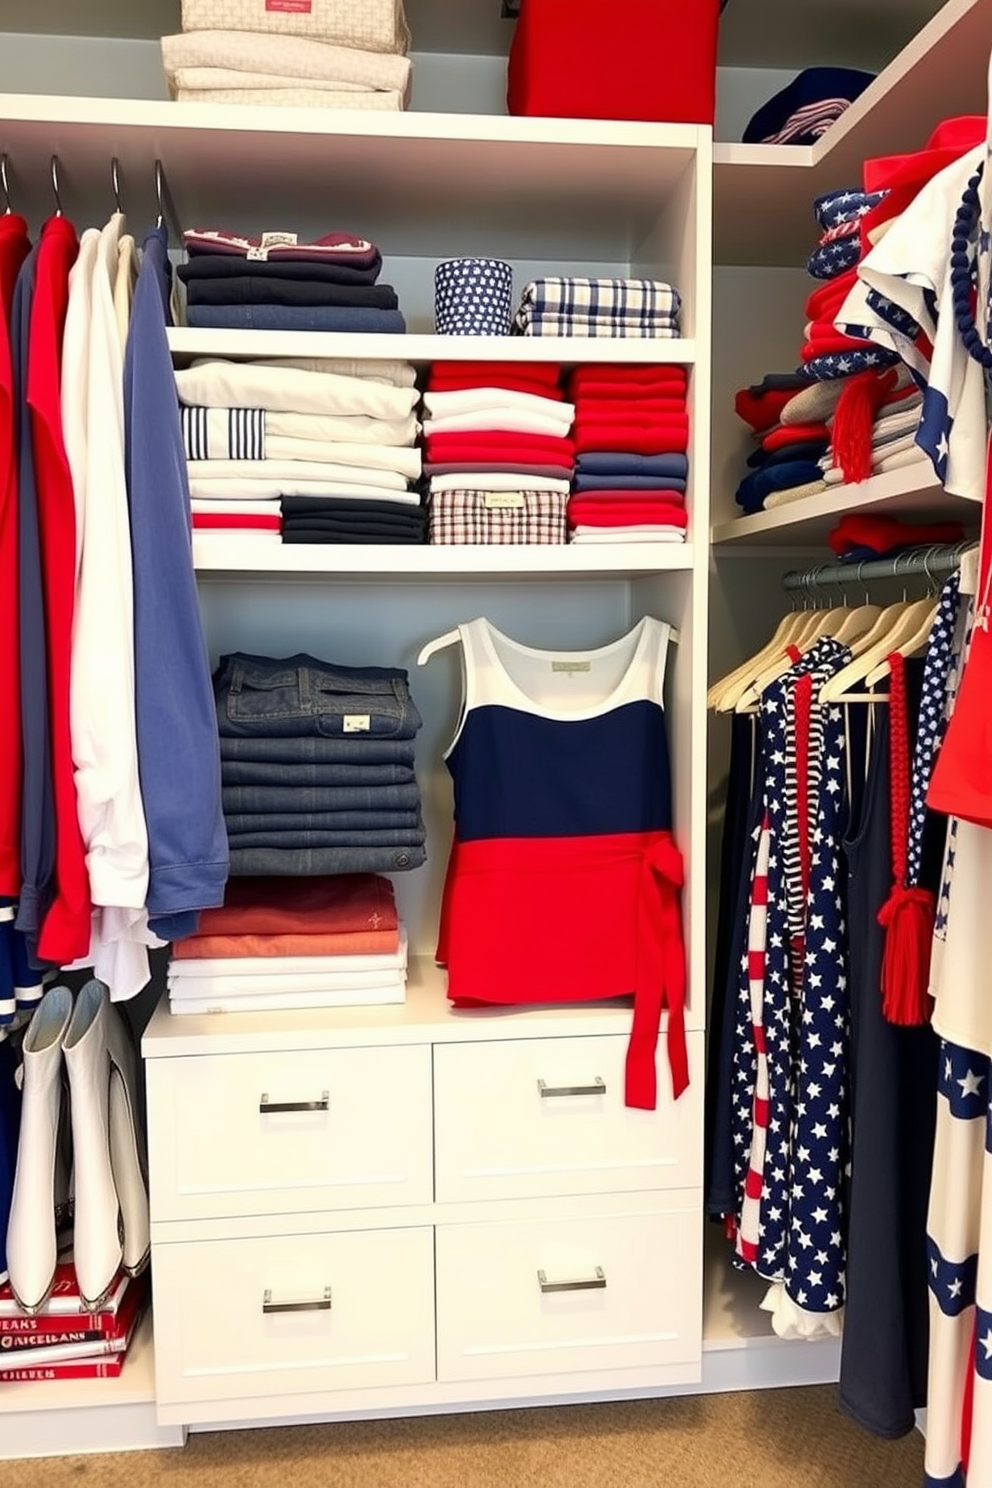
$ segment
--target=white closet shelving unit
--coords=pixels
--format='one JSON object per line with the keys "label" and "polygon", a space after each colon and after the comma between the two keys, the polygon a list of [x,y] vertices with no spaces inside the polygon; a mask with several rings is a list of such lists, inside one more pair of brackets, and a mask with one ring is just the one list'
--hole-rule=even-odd
{"label": "white closet shelving unit", "polygon": [[[752,532],[731,522],[731,471],[741,442],[724,431],[733,388],[770,365],[766,351],[794,361],[802,294],[797,276],[777,266],[802,261],[813,233],[799,222],[816,190],[837,180],[833,161],[712,144],[708,128],[508,118],[497,113],[448,113],[443,79],[460,98],[459,77],[499,74],[508,31],[495,1],[407,0],[415,38],[424,38],[432,110],[396,116],[173,105],[158,96],[85,98],[44,91],[78,52],[97,80],[121,47],[145,79],[152,38],[177,26],[178,0],[46,5],[43,38],[27,5],[0,2],[0,31],[21,32],[7,56],[33,59],[35,73],[0,71],[0,142],[11,158],[14,205],[36,225],[50,212],[49,158],[59,153],[64,206],[81,226],[104,218],[111,208],[110,158],[121,161],[125,209],[137,232],[154,217],[153,161],[160,158],[183,222],[225,222],[252,231],[290,225],[303,235],[349,225],[379,242],[411,328],[409,337],[295,336],[176,330],[169,334],[176,364],[201,355],[343,355],[428,362],[438,357],[677,362],[690,370],[690,530],[686,547],[537,550],[265,549],[199,536],[194,553],[211,656],[236,648],[278,654],[302,648],[342,662],[406,665],[425,724],[417,749],[431,861],[396,884],[416,958],[407,1010],[377,1010],[442,1044],[456,1038],[431,953],[450,818],[450,794],[439,759],[458,712],[458,663],[452,652],[418,672],[414,661],[422,642],[481,612],[524,643],[571,648],[603,644],[649,613],[672,622],[681,634],[668,670],[668,709],[675,787],[675,830],[689,874],[684,913],[690,968],[690,1029],[701,1035],[706,1005],[707,662],[745,650],[780,602],[773,583],[791,551],[822,535],[822,518],[804,512]],[[684,340],[673,344],[476,340],[460,343],[431,335],[433,263],[473,251],[512,259],[517,290],[536,272],[647,274],[674,280],[684,293]],[[751,1278],[734,1276],[709,1233],[701,1288],[696,1369],[595,1370],[570,1387],[568,1370],[504,1388],[402,1387],[344,1410],[394,1413],[545,1400],[749,1388],[834,1378],[837,1347],[782,1344],[771,1335]],[[178,1443],[187,1426],[258,1418],[253,1410],[156,1408],[154,1361],[147,1333],[118,1381],[0,1389],[0,1458]],[[951,0],[843,123],[842,177],[877,147],[914,146],[941,115],[985,106],[983,60],[981,97],[965,98],[992,35],[992,0]],[[145,1055],[163,1067],[193,1050],[215,1055],[227,1037],[249,1052],[279,1039],[274,1021],[172,1019],[159,1013],[146,1036]],[[579,1009],[550,1024],[527,1012],[506,1037],[620,1034],[630,1011]],[[337,1045],[354,1043],[346,1014],[319,1019],[321,1037]],[[697,1078],[684,1107],[689,1128],[701,1133],[702,1079]],[[182,1221],[161,1212],[159,1240],[180,1243]],[[877,500],[929,505],[929,493],[885,491]],[[711,545],[711,380],[717,409]],[[746,549],[760,567],[711,561]],[[536,1217],[565,1219],[571,1199],[556,1210],[549,1200]],[[332,1419],[334,1401],[314,1395],[313,1413]],[[871,15],[884,31],[893,12],[878,0]],[[436,1224],[437,1203],[419,1208],[417,1224]],[[782,0],[755,0],[770,17]],[[933,74],[919,47],[940,60]],[[865,492],[836,498],[862,505]],[[662,1101],[668,1079],[660,1052]]]}

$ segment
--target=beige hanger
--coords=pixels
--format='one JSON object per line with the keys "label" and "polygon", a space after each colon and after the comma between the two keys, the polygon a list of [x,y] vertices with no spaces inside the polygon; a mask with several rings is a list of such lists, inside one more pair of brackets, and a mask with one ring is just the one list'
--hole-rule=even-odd
{"label": "beige hanger", "polygon": [[707,695],[707,707],[724,712],[732,710],[741,690],[749,685],[758,672],[768,666],[774,658],[784,655],[787,648],[807,624],[810,617],[810,611],[791,611],[783,617],[770,640],[754,655],[717,682],[712,685]]}
{"label": "beige hanger", "polygon": [[[802,652],[809,650],[817,641],[839,629],[851,613],[845,605],[829,610],[812,612],[810,622],[800,635],[791,643]],[[739,697],[735,707],[736,712],[747,712],[756,707],[763,692],[774,682],[788,671],[794,663],[787,655],[775,659],[770,667],[756,678],[750,687]]]}
{"label": "beige hanger", "polygon": [[[864,639],[853,660],[825,683],[820,690],[820,703],[840,702],[851,688],[868,679],[888,656],[913,640],[926,622],[928,634],[936,609],[933,599],[928,598],[923,600],[890,607],[882,612],[880,619]],[[891,611],[897,609],[899,613],[892,618]]]}

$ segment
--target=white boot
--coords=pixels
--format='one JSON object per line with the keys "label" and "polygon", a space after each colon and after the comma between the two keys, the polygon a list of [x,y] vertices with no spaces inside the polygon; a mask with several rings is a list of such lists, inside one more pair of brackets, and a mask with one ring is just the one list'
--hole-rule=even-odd
{"label": "white boot", "polygon": [[119,1013],[111,1006],[106,985],[94,979],[82,988],[63,1048],[70,1081],[75,1174],[74,1260],[77,1279],[85,1305],[96,1311],[108,1293],[121,1266],[135,1273],[147,1262],[149,1250],[149,1212],[145,1179],[136,1053]]}
{"label": "white boot", "polygon": [[6,1243],[10,1285],[19,1306],[27,1313],[36,1313],[45,1304],[53,1284],[57,1260],[55,1185],[63,1088],[62,1077],[62,1048],[73,1010],[71,993],[66,987],[50,987],[33,1015],[23,1041],[23,1092],[17,1160]]}

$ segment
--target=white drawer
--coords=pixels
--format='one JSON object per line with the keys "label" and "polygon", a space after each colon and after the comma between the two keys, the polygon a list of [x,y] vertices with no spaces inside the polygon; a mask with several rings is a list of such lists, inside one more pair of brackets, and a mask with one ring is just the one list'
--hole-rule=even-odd
{"label": "white drawer", "polygon": [[436,1198],[438,1202],[696,1187],[701,1183],[702,1133],[703,1034],[688,1034],[691,1086],[676,1103],[672,1100],[663,1043],[659,1047],[659,1105],[654,1112],[631,1109],[624,1105],[625,1035],[572,1037],[439,1045],[434,1049]]}
{"label": "white drawer", "polygon": [[[163,1059],[148,1062],[152,1220],[226,1217],[431,1202],[431,1073],[429,1045]],[[315,1109],[277,1109],[312,1105]]]}
{"label": "white drawer", "polygon": [[162,1404],[173,1404],[423,1383],[434,1379],[434,1266],[432,1229],[426,1227],[247,1240],[159,1244],[154,1251],[156,1394]]}
{"label": "white drawer", "polygon": [[694,1194],[646,1199],[640,1212],[546,1221],[439,1226],[436,1233],[437,1283],[438,1377],[442,1382],[685,1364],[687,1381],[698,1377],[701,1348],[701,1190]]}

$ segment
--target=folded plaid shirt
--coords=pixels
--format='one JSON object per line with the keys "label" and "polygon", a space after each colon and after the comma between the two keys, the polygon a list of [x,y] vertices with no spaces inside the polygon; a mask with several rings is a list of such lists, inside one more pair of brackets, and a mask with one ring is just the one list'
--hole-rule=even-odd
{"label": "folded plaid shirt", "polygon": [[681,298],[674,287],[661,281],[638,279],[567,277],[552,276],[531,281],[524,289],[521,305],[514,319],[513,329],[517,334],[619,336],[677,336]]}
{"label": "folded plaid shirt", "polygon": [[525,490],[515,491],[489,491],[461,489],[434,493],[429,500],[429,544],[564,544],[567,538],[566,521],[567,493]]}

